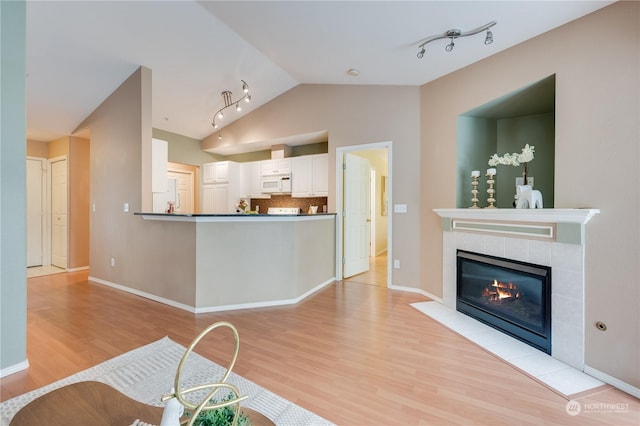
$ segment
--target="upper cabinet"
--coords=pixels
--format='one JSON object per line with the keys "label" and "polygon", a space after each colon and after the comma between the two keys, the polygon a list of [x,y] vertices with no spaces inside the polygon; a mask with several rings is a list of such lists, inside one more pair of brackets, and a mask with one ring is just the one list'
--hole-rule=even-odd
{"label": "upper cabinet", "polygon": [[217,183],[228,183],[230,174],[230,164],[233,162],[225,161],[218,161],[220,162],[204,163],[202,166],[202,181],[204,184]]}
{"label": "upper cabinet", "polygon": [[240,163],[241,169],[241,197],[247,200],[250,199],[270,199],[272,195],[261,192],[262,168],[262,161],[253,161],[253,162]]}
{"label": "upper cabinet", "polygon": [[275,159],[265,160],[261,161],[262,171],[262,175],[265,176],[284,174],[289,174],[292,170],[292,158],[288,157],[286,158]]}
{"label": "upper cabinet", "polygon": [[328,196],[328,154],[318,154],[292,158],[292,197],[324,197]]}
{"label": "upper cabinet", "polygon": [[152,138],[152,161],[151,165],[152,173],[152,192],[159,193],[163,193],[168,191],[168,141]]}

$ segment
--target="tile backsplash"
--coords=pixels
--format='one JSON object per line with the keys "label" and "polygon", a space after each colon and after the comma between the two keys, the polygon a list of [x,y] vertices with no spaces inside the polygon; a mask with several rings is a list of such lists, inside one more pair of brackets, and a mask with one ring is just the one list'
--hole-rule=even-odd
{"label": "tile backsplash", "polygon": [[320,214],[323,210],[323,206],[327,206],[327,197],[299,198],[294,198],[289,195],[272,195],[271,199],[251,199],[250,206],[251,204],[251,210],[256,210],[256,206],[259,206],[259,213],[264,214],[266,213],[269,207],[296,207],[300,208],[301,213],[306,213],[311,205],[318,206],[318,211]]}

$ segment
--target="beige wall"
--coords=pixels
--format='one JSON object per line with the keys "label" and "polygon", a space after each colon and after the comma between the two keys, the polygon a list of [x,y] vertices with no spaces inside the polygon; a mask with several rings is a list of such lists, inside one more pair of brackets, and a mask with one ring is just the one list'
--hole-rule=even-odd
{"label": "beige wall", "polygon": [[[555,73],[556,87],[555,208],[594,207],[603,211],[587,225],[586,272],[586,365],[640,388],[640,289],[638,285],[640,250],[639,160],[640,22],[640,4],[636,2],[619,2],[421,87],[421,182],[439,182],[421,187],[421,259],[424,265],[421,271],[422,288],[435,295],[442,296],[442,240],[439,218],[431,209],[455,207],[456,118],[459,114]],[[592,324],[603,320],[609,327],[606,332],[598,331]]]}
{"label": "beige wall", "polygon": [[59,139],[53,141],[49,143],[48,152],[48,157],[46,157],[50,159],[63,156],[68,155],[69,151],[69,137],[66,136]]}
{"label": "beige wall", "polygon": [[260,108],[224,128],[222,132],[223,139],[219,140],[216,133],[203,140],[202,145],[203,149],[230,144],[240,144],[277,139],[288,136],[328,130],[329,176],[329,211],[335,211],[336,176],[335,172],[336,148],[388,141],[392,142],[392,169],[397,171],[393,176],[393,203],[408,204],[408,213],[394,215],[391,246],[394,258],[401,261],[402,268],[392,270],[392,281],[394,285],[418,288],[420,272],[419,211],[420,178],[419,103],[419,88],[410,86],[299,85]]}
{"label": "beige wall", "polygon": [[89,187],[90,177],[90,140],[69,136],[68,175],[68,219],[69,223],[68,238],[68,269],[89,267],[89,209],[90,191]]}
{"label": "beige wall", "polygon": [[48,147],[49,143],[39,141],[31,140],[27,139],[27,156],[34,157],[44,158],[48,158],[48,153],[49,149]]}
{"label": "beige wall", "polygon": [[[179,223],[155,223],[143,220],[132,213],[143,211],[143,193],[151,194],[150,177],[150,145],[152,137],[151,118],[151,71],[142,66],[116,90],[80,125],[76,131],[89,129],[91,136],[90,165],[90,205],[95,204],[95,212],[90,212],[90,278],[128,287],[132,289],[154,294],[193,306],[195,299],[195,225]],[[123,212],[123,203],[129,203],[130,212]],[[169,269],[156,267],[160,265],[175,265]],[[115,266],[111,266],[110,259],[115,258]]]}

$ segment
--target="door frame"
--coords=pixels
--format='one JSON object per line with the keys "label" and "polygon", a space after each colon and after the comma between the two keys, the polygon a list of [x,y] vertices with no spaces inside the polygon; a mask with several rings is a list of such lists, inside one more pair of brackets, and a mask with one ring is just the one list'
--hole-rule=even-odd
{"label": "door frame", "polygon": [[[387,149],[387,155],[388,174],[387,181],[387,197],[389,206],[393,205],[393,189],[392,146],[392,141],[385,141],[366,144],[340,147],[336,148],[336,213],[336,280],[343,280],[343,242],[344,234],[343,230],[344,208],[344,189],[343,168],[345,153],[349,152],[362,151],[374,149]],[[392,236],[393,214],[388,214],[387,239],[387,288],[393,286],[392,277],[392,262],[393,256],[392,251],[393,241]]]}

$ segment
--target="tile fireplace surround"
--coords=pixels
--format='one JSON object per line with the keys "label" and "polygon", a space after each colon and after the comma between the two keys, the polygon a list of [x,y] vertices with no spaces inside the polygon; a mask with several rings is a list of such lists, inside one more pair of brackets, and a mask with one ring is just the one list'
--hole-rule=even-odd
{"label": "tile fireplace surround", "polygon": [[434,210],[441,218],[443,234],[443,290],[442,305],[456,310],[456,250],[459,249],[552,267],[552,357],[579,370],[584,371],[585,330],[584,305],[584,260],[585,256],[584,227],[594,215],[600,212],[596,209],[438,209]]}

